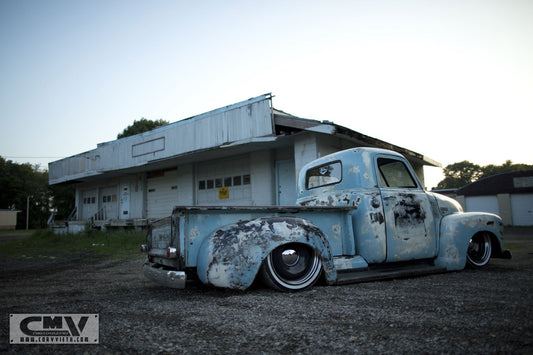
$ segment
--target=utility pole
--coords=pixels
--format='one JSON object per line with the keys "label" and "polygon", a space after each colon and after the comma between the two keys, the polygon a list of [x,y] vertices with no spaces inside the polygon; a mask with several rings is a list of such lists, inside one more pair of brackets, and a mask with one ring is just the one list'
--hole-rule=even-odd
{"label": "utility pole", "polygon": [[29,228],[29,204],[30,196],[27,196],[27,204],[26,208],[27,206],[26,222],[26,230],[30,229]]}

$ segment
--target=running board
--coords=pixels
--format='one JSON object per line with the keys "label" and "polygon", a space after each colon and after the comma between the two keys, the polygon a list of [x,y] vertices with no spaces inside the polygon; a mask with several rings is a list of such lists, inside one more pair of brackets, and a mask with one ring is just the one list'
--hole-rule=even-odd
{"label": "running board", "polygon": [[404,265],[395,267],[387,266],[372,266],[364,270],[354,270],[337,272],[337,284],[343,284],[381,280],[409,277],[432,274],[441,273],[447,271],[445,267],[437,267],[433,265],[423,264],[416,264],[412,265]]}

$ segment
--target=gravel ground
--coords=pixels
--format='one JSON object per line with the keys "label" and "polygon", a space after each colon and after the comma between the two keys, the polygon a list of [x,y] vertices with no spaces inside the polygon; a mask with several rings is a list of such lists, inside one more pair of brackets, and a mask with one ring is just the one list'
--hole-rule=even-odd
{"label": "gravel ground", "polygon": [[[492,259],[487,268],[412,278],[338,286],[318,286],[300,293],[280,293],[258,286],[243,293],[209,288],[195,282],[189,282],[185,290],[168,289],[152,283],[144,278],[141,271],[143,260],[85,262],[81,260],[30,262],[0,261],[2,272],[0,276],[0,308],[3,320],[0,324],[0,352],[35,353],[237,353],[327,354],[360,353],[470,353],[475,354],[498,353],[533,354],[533,229],[511,231],[506,238],[513,252],[513,260]],[[99,313],[100,340],[98,345],[9,345],[9,313]]]}

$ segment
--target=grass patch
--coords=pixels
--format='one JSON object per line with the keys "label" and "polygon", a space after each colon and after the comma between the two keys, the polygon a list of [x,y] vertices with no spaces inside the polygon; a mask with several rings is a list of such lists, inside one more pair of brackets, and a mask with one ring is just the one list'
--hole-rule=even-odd
{"label": "grass patch", "polygon": [[21,260],[57,259],[61,260],[77,258],[92,259],[106,258],[109,259],[139,259],[143,257],[139,250],[141,244],[145,243],[146,237],[146,232],[121,231],[106,232],[92,231],[77,234],[57,235],[48,230],[37,230],[29,237],[24,239],[9,241],[2,244],[0,250],[0,255],[4,258],[11,258]]}
{"label": "grass patch", "polygon": [[34,232],[35,234],[36,230],[28,230],[20,229],[18,230],[0,230],[0,236],[3,235],[25,235],[29,233],[33,234]]}

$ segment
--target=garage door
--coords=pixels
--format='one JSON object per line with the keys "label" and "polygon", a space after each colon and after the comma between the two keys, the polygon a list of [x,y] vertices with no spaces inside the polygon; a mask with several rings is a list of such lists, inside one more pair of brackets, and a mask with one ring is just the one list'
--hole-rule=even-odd
{"label": "garage door", "polygon": [[170,216],[175,205],[177,205],[178,199],[178,188],[177,184],[178,178],[178,173],[176,168],[171,170],[162,170],[148,173],[147,178],[147,218],[158,218]]}
{"label": "garage door", "polygon": [[237,206],[250,205],[252,202],[250,166],[249,157],[245,156],[237,158],[227,159],[198,164],[197,187],[197,204],[205,206]]}
{"label": "garage door", "polygon": [[533,194],[511,194],[511,204],[513,225],[520,226],[533,226]]}
{"label": "garage door", "polygon": [[499,215],[498,201],[496,196],[475,196],[471,197],[466,197],[466,212],[486,212],[495,214]]}

